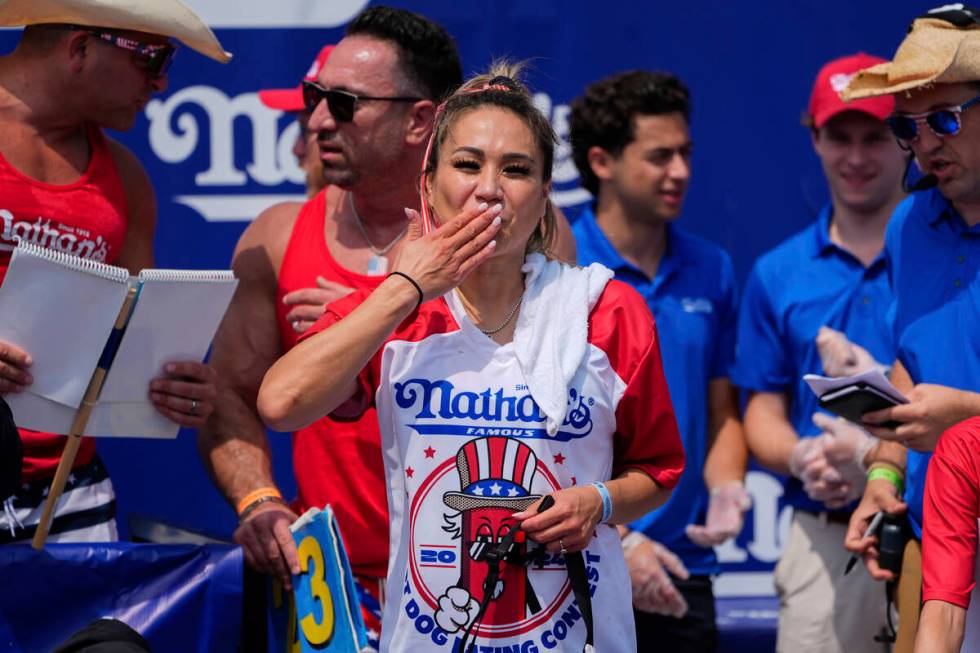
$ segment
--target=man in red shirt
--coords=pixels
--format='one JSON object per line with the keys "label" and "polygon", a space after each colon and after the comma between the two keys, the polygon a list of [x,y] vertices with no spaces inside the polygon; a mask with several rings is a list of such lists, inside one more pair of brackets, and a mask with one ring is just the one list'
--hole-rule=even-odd
{"label": "man in red shirt", "polygon": [[976,600],[971,609],[971,597],[976,591],[978,522],[980,512],[980,418],[975,417],[960,423],[945,432],[939,440],[928,469],[925,492],[922,549],[923,604],[915,646],[915,653],[954,653],[958,651],[975,651],[980,643],[980,636]]}
{"label": "man in red shirt", "polygon": [[[199,438],[199,448],[215,483],[239,514],[240,524],[233,537],[242,544],[248,565],[277,577],[287,588],[299,565],[289,525],[304,510],[330,503],[335,511],[360,586],[365,606],[377,608],[388,557],[388,515],[377,418],[373,409],[351,423],[325,418],[293,434],[293,460],[299,495],[292,507],[284,503],[272,476],[267,436],[255,408],[256,395],[266,371],[323,312],[324,305],[358,288],[373,288],[383,280],[390,261],[397,256],[406,227],[405,208],[419,208],[417,179],[438,101],[461,84],[462,74],[455,45],[445,29],[414,13],[385,7],[370,7],[354,19],[307,91],[309,112],[325,100],[329,109],[308,127],[315,133],[326,188],[309,201],[278,204],[265,211],[242,233],[231,264],[241,282],[215,341],[212,362],[224,380],[214,412]],[[380,625],[366,613],[369,629]]]}
{"label": "man in red shirt", "polygon": [[[152,94],[166,89],[166,71],[175,49],[169,39],[176,38],[205,55],[224,63],[230,59],[207,26],[178,0],[158,0],[135,9],[133,3],[114,0],[87,3],[62,0],[35,0],[29,3],[0,3],[0,25],[27,26],[15,51],[0,59],[0,182],[0,281],[5,275],[16,238],[127,268],[134,273],[152,265],[156,207],[152,186],[140,163],[127,148],[103,134],[102,128],[128,131]],[[85,438],[51,527],[49,541],[116,539],[114,493],[106,472],[95,453],[94,440]],[[66,442],[61,435],[22,430],[25,483],[0,512],[0,543],[31,538],[36,528],[44,498]],[[173,362],[147,391],[161,414],[186,427],[203,425],[216,395],[214,370],[198,362]],[[0,393],[21,392],[32,383],[30,354],[10,344],[0,342]]]}

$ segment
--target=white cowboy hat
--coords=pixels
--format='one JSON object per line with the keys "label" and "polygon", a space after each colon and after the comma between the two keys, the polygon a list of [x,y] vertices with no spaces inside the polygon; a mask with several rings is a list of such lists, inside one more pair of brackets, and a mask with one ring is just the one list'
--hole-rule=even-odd
{"label": "white cowboy hat", "polygon": [[175,38],[200,53],[222,63],[227,63],[232,55],[224,50],[212,31],[194,12],[179,0],[0,0],[0,26],[23,26],[39,24],[71,24],[138,31]]}

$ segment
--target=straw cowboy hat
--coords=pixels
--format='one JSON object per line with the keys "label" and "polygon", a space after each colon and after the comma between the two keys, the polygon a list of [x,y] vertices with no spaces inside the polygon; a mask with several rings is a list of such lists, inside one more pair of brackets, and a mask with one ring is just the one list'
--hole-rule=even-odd
{"label": "straw cowboy hat", "polygon": [[0,26],[23,26],[39,24],[70,24],[138,31],[175,38],[200,53],[222,63],[227,63],[232,55],[225,51],[209,27],[190,9],[179,0],[0,0]]}
{"label": "straw cowboy hat", "polygon": [[873,66],[858,73],[840,94],[845,101],[895,93],[937,83],[970,82],[980,80],[980,25],[976,11],[961,5],[951,5],[929,13],[913,22],[909,32],[897,50],[892,61]]}

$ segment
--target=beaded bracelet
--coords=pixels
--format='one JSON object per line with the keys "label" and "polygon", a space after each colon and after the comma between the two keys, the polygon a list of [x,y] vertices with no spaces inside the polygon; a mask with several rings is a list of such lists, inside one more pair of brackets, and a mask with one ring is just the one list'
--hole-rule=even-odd
{"label": "beaded bracelet", "polygon": [[613,506],[611,496],[606,486],[601,482],[592,482],[591,485],[596,488],[600,495],[602,503],[602,516],[599,523],[606,523],[612,517]]}

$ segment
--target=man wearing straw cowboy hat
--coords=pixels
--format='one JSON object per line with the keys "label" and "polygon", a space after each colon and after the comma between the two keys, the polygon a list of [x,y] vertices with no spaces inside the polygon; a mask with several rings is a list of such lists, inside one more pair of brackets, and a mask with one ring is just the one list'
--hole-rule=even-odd
{"label": "man wearing straw cowboy hat", "polygon": [[[0,282],[5,275],[17,238],[137,271],[152,266],[156,207],[152,186],[142,166],[128,149],[103,134],[102,128],[128,130],[152,94],[165,90],[167,69],[176,50],[172,38],[221,63],[230,59],[208,27],[178,0],[0,0],[0,26],[25,26],[18,48],[0,60],[0,233]],[[106,472],[95,453],[93,440],[84,440],[51,527],[51,540],[111,540],[116,538],[114,494]],[[0,522],[0,543],[30,538],[36,530],[42,504],[66,441],[58,435],[24,430],[24,486],[5,503]],[[204,424],[216,393],[216,373],[199,362],[173,362],[147,391],[159,411],[180,425],[195,427]],[[0,393],[20,392],[32,382],[30,353],[0,342]]]}
{"label": "man wearing straw cowboy hat", "polygon": [[[932,568],[927,550],[924,565],[919,547],[923,526],[923,492],[930,455],[944,429],[980,412],[980,350],[973,344],[980,305],[973,300],[980,269],[980,108],[980,12],[960,4],[937,8],[915,20],[892,60],[872,67],[857,74],[842,93],[844,100],[894,94],[896,111],[886,120],[898,141],[925,174],[914,193],[896,209],[886,232],[886,251],[894,299],[890,314],[891,337],[898,353],[891,378],[911,403],[864,415],[865,426],[882,441],[865,458],[870,463],[866,491],[849,524],[845,544],[853,552],[862,556],[871,575],[880,580],[892,580],[892,574],[878,567],[875,537],[863,537],[872,517],[880,510],[893,514],[908,513],[914,536],[907,545],[897,592],[900,620],[896,652],[912,651],[920,602],[920,571],[925,575],[926,589],[950,570]],[[962,315],[966,310],[970,318],[953,325],[946,315]],[[926,611],[937,596],[924,595]],[[894,429],[884,425],[891,421],[901,423]]]}

